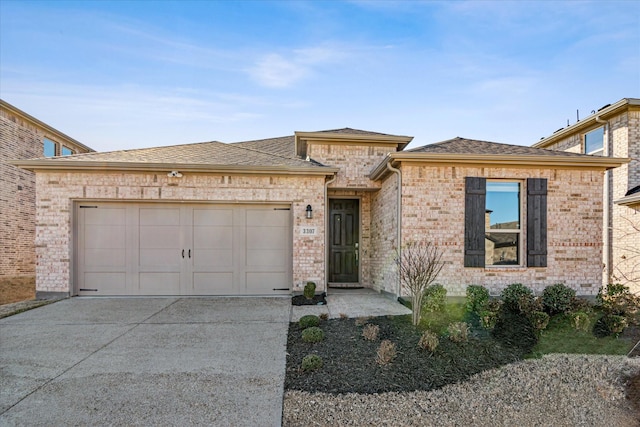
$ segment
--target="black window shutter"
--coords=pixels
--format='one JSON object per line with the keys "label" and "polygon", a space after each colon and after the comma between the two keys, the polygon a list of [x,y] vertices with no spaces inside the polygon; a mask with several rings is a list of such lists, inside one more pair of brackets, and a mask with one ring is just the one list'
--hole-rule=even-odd
{"label": "black window shutter", "polygon": [[464,267],[485,267],[485,233],[486,189],[486,178],[476,177],[465,177],[465,234]]}
{"label": "black window shutter", "polygon": [[547,179],[529,178],[527,181],[527,267],[547,267]]}

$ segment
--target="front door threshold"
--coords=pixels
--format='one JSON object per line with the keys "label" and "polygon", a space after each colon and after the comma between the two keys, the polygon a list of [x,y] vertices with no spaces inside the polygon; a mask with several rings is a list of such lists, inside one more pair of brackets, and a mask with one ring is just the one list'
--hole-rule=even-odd
{"label": "front door threshold", "polygon": [[329,288],[340,289],[361,289],[365,287],[358,282],[329,282],[328,285]]}

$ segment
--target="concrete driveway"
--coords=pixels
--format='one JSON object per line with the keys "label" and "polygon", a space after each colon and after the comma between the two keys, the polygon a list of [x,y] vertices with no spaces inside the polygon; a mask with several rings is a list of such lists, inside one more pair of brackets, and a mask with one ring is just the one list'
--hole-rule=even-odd
{"label": "concrete driveway", "polygon": [[234,425],[280,426],[286,357],[286,341],[290,310],[290,298],[114,298],[102,299],[72,298],[0,320],[0,425]]}

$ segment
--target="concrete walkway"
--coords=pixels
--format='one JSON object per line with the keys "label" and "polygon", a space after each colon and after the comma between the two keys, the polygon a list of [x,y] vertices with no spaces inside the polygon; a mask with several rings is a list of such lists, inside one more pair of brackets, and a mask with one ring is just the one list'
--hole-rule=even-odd
{"label": "concrete walkway", "polygon": [[291,311],[291,321],[296,322],[303,316],[309,314],[319,315],[326,313],[329,318],[335,318],[346,317],[353,318],[369,316],[402,315],[411,314],[411,310],[390,297],[379,293],[371,289],[330,289],[326,298],[327,305],[320,306],[292,306]]}
{"label": "concrete walkway", "polygon": [[0,320],[0,425],[165,425],[280,426],[286,357],[286,341],[290,310],[290,298],[108,298],[102,299],[72,298],[9,317]]}

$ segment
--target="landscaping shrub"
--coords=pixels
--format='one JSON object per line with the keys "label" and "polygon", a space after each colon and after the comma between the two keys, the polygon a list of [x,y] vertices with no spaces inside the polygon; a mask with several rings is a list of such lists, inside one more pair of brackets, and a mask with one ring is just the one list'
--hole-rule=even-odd
{"label": "landscaping shrub", "polygon": [[620,316],[624,316],[629,324],[640,324],[640,298],[630,292],[627,286],[620,284],[609,284],[605,290],[601,289],[596,298],[598,304],[605,314]]}
{"label": "landscaping shrub", "polygon": [[315,370],[321,368],[323,364],[323,359],[319,356],[314,354],[310,354],[310,355],[305,356],[302,361],[302,365],[301,366],[304,371]]}
{"label": "landscaping shrub", "polygon": [[319,325],[320,323],[320,319],[318,316],[312,315],[305,315],[300,318],[298,324],[299,322],[299,326],[303,329],[306,329],[310,327],[314,327]]}
{"label": "landscaping shrub", "polygon": [[368,324],[364,326],[363,330],[362,335],[366,340],[370,341],[374,341],[378,339],[379,331],[380,329],[378,325],[372,324]]}
{"label": "landscaping shrub", "polygon": [[457,322],[450,324],[447,330],[448,332],[449,339],[454,342],[466,342],[468,338],[468,325],[464,322]]}
{"label": "landscaping shrub", "polygon": [[572,317],[572,321],[573,325],[576,330],[585,332],[588,330],[590,321],[589,316],[587,313],[580,311],[575,313],[574,313]]}
{"label": "landscaping shrub", "polygon": [[532,290],[521,284],[517,283],[515,284],[511,284],[502,291],[501,296],[505,306],[513,312],[525,312],[529,310],[530,306],[534,305],[534,296]]}
{"label": "landscaping shrub", "polygon": [[546,312],[538,311],[534,311],[528,316],[534,329],[539,332],[545,329],[549,323],[550,317]]}
{"label": "landscaping shrub", "polygon": [[314,295],[315,295],[316,285],[314,282],[308,281],[310,282],[307,282],[304,288],[303,295],[304,293],[305,298],[309,299],[313,299]]}
{"label": "landscaping shrub", "polygon": [[571,307],[570,311],[575,313],[580,312],[588,313],[591,312],[592,308],[592,303],[588,300],[584,298],[578,297],[574,297],[571,302]]}
{"label": "landscaping shrub", "polygon": [[302,331],[302,340],[306,342],[319,342],[323,340],[325,335],[322,329],[318,327],[310,327]]}
{"label": "landscaping shrub", "polygon": [[439,344],[439,340],[438,335],[430,331],[425,331],[420,338],[418,345],[419,347],[432,353],[433,353]]}
{"label": "landscaping shrub", "polygon": [[324,321],[328,320],[328,313],[321,313],[319,316],[320,319]]}
{"label": "landscaping shrub", "polygon": [[480,318],[482,326],[486,329],[493,329],[497,321],[498,315],[503,305],[503,301],[496,299],[488,302],[485,309],[480,314]]}
{"label": "landscaping shrub", "polygon": [[542,301],[545,311],[551,315],[562,313],[565,313],[571,310],[573,300],[576,294],[576,291],[562,284],[555,284],[545,288],[542,295]]}
{"label": "landscaping shrub", "polygon": [[466,290],[466,310],[471,313],[475,313],[481,315],[486,308],[488,304],[489,300],[489,291],[485,287],[478,285],[469,285]]}
{"label": "landscaping shrub", "polygon": [[357,326],[361,326],[366,324],[370,318],[370,316],[362,316],[364,317],[359,317],[355,319],[355,325]]}
{"label": "landscaping shrub", "polygon": [[435,284],[428,287],[425,292],[424,296],[423,309],[427,312],[432,312],[443,311],[445,307],[446,297],[447,291],[441,284]]}
{"label": "landscaping shrub", "polygon": [[380,365],[385,365],[391,363],[396,356],[397,355],[396,346],[394,343],[389,340],[383,340],[378,348],[377,353],[376,362]]}
{"label": "landscaping shrub", "polygon": [[524,314],[518,311],[515,311],[503,306],[498,315],[498,319],[492,332],[493,336],[504,345],[514,348],[520,349],[522,355],[530,353],[537,342],[538,338],[535,329],[532,324],[530,319]]}

